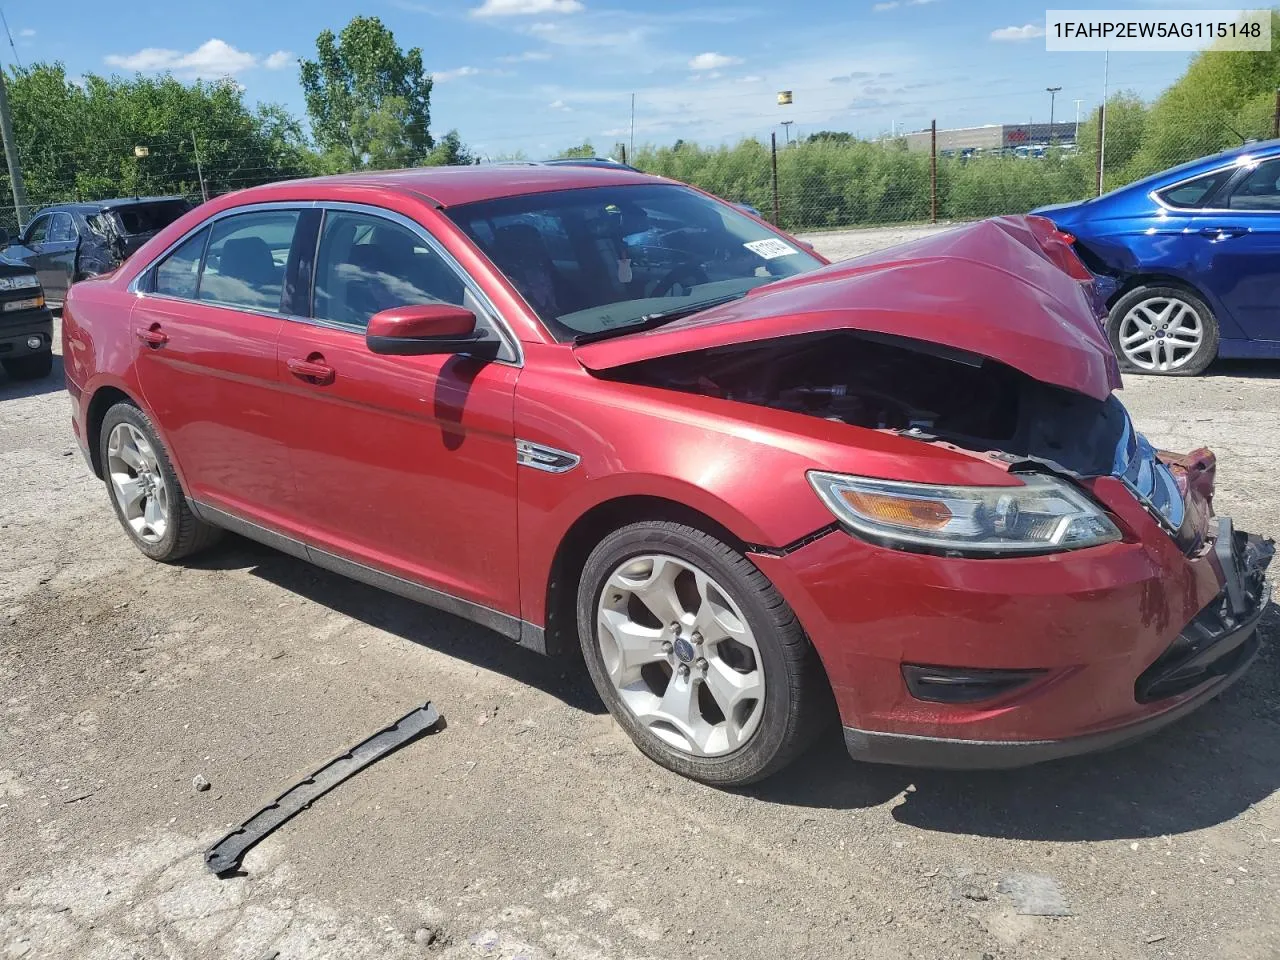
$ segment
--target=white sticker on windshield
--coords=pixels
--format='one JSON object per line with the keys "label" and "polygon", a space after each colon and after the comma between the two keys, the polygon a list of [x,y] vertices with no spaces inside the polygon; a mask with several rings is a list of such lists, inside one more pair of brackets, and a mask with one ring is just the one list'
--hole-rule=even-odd
{"label": "white sticker on windshield", "polygon": [[744,247],[766,260],[799,253],[798,251],[782,240],[775,238],[769,238],[761,240],[743,243]]}

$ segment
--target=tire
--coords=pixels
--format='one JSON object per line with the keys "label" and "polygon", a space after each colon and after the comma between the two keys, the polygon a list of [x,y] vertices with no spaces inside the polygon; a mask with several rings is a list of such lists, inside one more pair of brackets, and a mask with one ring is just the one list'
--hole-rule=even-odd
{"label": "tire", "polygon": [[[1131,290],[1117,301],[1110,311],[1107,324],[1108,338],[1122,370],[1131,373],[1172,376],[1193,376],[1202,373],[1218,355],[1219,327],[1213,312],[1201,297],[1184,288],[1162,285],[1144,285]],[[1158,322],[1163,316],[1175,330],[1163,329]],[[1138,340],[1135,348],[1133,338],[1141,338],[1145,332],[1149,339]],[[1194,349],[1181,346],[1195,340]],[[1168,336],[1175,331],[1179,337]]]}
{"label": "tire", "polygon": [[[109,497],[121,524],[139,550],[153,560],[172,563],[205,549],[220,538],[222,530],[198,519],[191,511],[169,457],[149,417],[132,403],[120,402],[109,408],[103,420],[98,438],[100,458]],[[134,499],[128,493],[146,491]]]}
{"label": "tire", "polygon": [[[743,786],[771,776],[802,754],[832,715],[832,697],[818,658],[794,614],[767,578],[738,551],[696,528],[675,522],[649,521],[624,526],[605,537],[587,558],[579,583],[577,605],[579,637],[591,679],[610,712],[643,753],[666,768],[697,781],[721,787]],[[663,711],[671,696],[696,712],[693,726],[705,743],[663,718],[682,711]],[[665,626],[652,608],[672,618]],[[676,617],[683,618],[678,633],[670,628]],[[616,637],[624,637],[631,649],[625,652]],[[710,635],[699,642],[699,625]],[[673,584],[665,593],[656,585]],[[743,698],[734,702],[724,691]]]}
{"label": "tire", "polygon": [[41,379],[50,375],[53,365],[53,353],[49,351],[0,361],[7,375],[14,380],[28,380]]}

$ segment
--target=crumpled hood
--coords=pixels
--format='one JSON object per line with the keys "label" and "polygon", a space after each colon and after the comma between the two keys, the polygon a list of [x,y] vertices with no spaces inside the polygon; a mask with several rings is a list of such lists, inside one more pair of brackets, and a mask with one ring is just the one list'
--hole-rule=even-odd
{"label": "crumpled hood", "polygon": [[1051,225],[1042,219],[1019,216],[986,220],[758,288],[746,297],[651,330],[575,347],[575,357],[589,370],[602,371],[649,359],[739,343],[844,329],[895,335],[942,345],[999,361],[1034,378],[1102,400],[1121,385],[1118,367],[1084,284],[1059,268],[1046,241]]}

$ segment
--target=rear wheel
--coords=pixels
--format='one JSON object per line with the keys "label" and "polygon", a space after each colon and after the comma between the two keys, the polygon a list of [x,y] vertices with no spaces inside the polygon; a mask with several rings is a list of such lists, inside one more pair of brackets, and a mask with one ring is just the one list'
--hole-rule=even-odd
{"label": "rear wheel", "polygon": [[0,362],[7,375],[15,380],[26,380],[39,379],[49,376],[52,370],[53,362],[52,352],[44,352],[16,358],[6,359]]}
{"label": "rear wheel", "polygon": [[1141,286],[1129,292],[1112,307],[1108,322],[1108,331],[1112,346],[1122,368],[1127,371],[1147,374],[1192,376],[1203,372],[1217,355],[1219,336],[1218,325],[1208,305],[1199,297],[1184,288],[1165,286]]}
{"label": "rear wheel", "polygon": [[178,478],[151,422],[145,413],[131,403],[121,402],[111,407],[104,417],[99,436],[101,462],[110,497],[120,522],[137,547],[150,558],[164,562],[173,562],[204,549],[219,538],[221,530],[199,520],[190,510]]}
{"label": "rear wheel", "polygon": [[792,611],[763,574],[734,548],[695,528],[673,522],[642,522],[614,531],[595,548],[584,567],[578,593],[578,626],[585,659],[594,684],[614,717],[646,755],[677,773],[714,785],[733,786],[755,782],[783,768],[806,748],[829,714],[830,700],[819,662]]}

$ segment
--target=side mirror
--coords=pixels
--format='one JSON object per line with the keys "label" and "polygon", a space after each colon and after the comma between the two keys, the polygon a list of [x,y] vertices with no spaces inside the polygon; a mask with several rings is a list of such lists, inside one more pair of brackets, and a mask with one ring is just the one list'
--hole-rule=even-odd
{"label": "side mirror", "polygon": [[482,330],[477,330],[477,318],[473,312],[462,307],[443,303],[398,306],[378,313],[370,319],[366,332],[366,343],[371,352],[384,355],[426,355],[468,353],[479,356],[496,357],[499,342]]}

